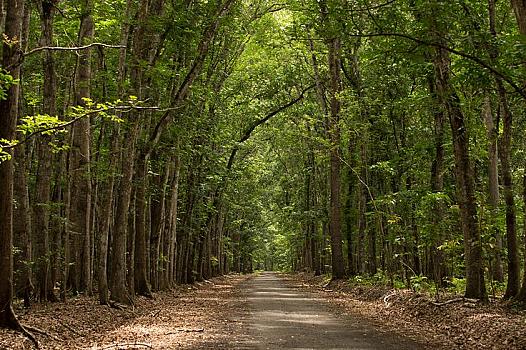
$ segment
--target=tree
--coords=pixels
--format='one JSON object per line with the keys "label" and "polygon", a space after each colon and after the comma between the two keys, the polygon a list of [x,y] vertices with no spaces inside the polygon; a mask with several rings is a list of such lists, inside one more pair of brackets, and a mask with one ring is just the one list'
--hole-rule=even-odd
{"label": "tree", "polygon": [[[22,31],[22,20],[24,8],[24,1],[18,0],[10,0],[6,2],[7,7],[4,36],[2,51],[2,67],[8,68],[2,77],[2,85],[7,87],[6,95],[0,100],[0,139],[4,142],[15,139],[15,131],[18,113],[19,91],[16,81],[20,75],[20,42]],[[8,151],[4,154],[4,158],[0,165],[0,220],[2,224],[0,228],[0,306],[0,327],[6,327],[18,330],[23,329],[16,317],[12,308],[13,288],[13,257],[12,253],[13,239],[13,166],[12,153]]]}

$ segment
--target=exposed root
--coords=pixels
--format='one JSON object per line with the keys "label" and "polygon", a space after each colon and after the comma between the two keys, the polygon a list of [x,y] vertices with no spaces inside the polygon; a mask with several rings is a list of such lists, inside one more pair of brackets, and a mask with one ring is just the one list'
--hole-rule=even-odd
{"label": "exposed root", "polygon": [[11,305],[9,303],[3,311],[2,309],[3,316],[3,320],[2,325],[6,327],[19,332],[29,339],[34,345],[35,349],[40,349],[40,345],[34,335],[27,330],[19,321],[16,316],[13,310]]}
{"label": "exposed root", "polygon": [[109,300],[109,306],[112,308],[123,311],[124,310],[128,308],[128,306],[124,304]]}
{"label": "exposed root", "polygon": [[31,333],[25,328],[21,325],[20,324],[20,329],[17,331],[19,331],[25,336],[29,339],[31,340],[31,341],[34,345],[36,349],[40,349],[40,345],[39,343],[32,333]]}

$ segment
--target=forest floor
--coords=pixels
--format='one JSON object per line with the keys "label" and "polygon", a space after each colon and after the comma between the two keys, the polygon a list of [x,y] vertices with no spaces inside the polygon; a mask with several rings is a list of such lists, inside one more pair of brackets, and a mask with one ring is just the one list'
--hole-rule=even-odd
{"label": "forest floor", "polygon": [[476,303],[456,295],[442,295],[440,302],[436,302],[435,298],[409,290],[397,290],[379,286],[351,286],[347,281],[331,282],[328,286],[326,279],[321,276],[315,277],[311,274],[301,273],[286,276],[287,283],[293,286],[299,286],[304,290],[328,302],[332,311],[345,316],[360,316],[382,331],[398,334],[424,344],[427,349],[526,349],[526,311],[513,308],[509,303],[494,300],[488,304]]}
{"label": "forest floor", "polygon": [[[246,336],[243,331],[246,327],[240,323],[247,313],[239,285],[251,276],[229,275],[197,284],[179,286],[171,291],[155,293],[155,299],[137,298],[134,307],[122,310],[99,305],[96,298],[83,296],[71,299],[66,303],[35,304],[30,310],[16,309],[22,324],[38,328],[48,333],[49,337],[32,331],[37,338],[43,350],[54,349],[79,349],[100,350],[139,349],[228,349],[238,348],[236,343],[242,341]],[[31,342],[18,333],[0,329],[0,349],[33,349]]]}
{"label": "forest floor", "polygon": [[[17,312],[23,324],[45,331],[47,335],[34,332],[43,350],[56,349],[116,350],[121,349],[265,349],[296,348],[299,343],[305,349],[342,349],[349,348],[378,349],[390,348],[399,349],[526,349],[526,312],[514,310],[505,304],[496,302],[484,305],[445,295],[444,300],[457,300],[451,303],[435,305],[433,298],[410,291],[371,286],[352,287],[346,282],[331,283],[328,287],[324,278],[306,274],[280,275],[263,273],[259,275],[229,275],[193,285],[180,286],[168,292],[155,293],[155,299],[137,298],[135,307],[119,310],[99,305],[96,298],[84,296],[69,299],[67,303],[35,304],[29,311],[17,306]],[[16,332],[0,330],[0,349],[32,349],[31,342]]]}

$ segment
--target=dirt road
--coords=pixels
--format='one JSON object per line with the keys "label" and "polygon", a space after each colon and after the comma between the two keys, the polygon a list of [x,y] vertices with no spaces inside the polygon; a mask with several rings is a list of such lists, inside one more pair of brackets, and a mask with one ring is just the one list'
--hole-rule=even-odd
{"label": "dirt road", "polygon": [[[157,293],[155,299],[137,298],[134,310],[118,310],[99,305],[95,298],[82,296],[64,303],[37,304],[30,310],[17,309],[23,323],[44,330],[47,335],[36,333],[42,350],[84,349],[89,350],[116,349],[148,349],[163,350],[167,349],[196,350],[315,349],[423,349],[414,343],[377,331],[363,320],[337,316],[329,310],[326,301],[301,292],[298,288],[288,287],[283,279],[273,273],[265,273],[254,276],[229,275],[192,286],[180,286],[171,291]],[[32,348],[28,341],[18,333],[0,329],[0,349],[23,350]]]}
{"label": "dirt road", "polygon": [[408,340],[380,332],[362,320],[357,319],[341,318],[330,312],[322,300],[307,295],[293,288],[289,287],[274,273],[267,272],[261,274],[250,280],[246,284],[250,315],[249,323],[252,337],[251,345],[246,348],[265,349],[407,349],[423,349],[424,347]]}

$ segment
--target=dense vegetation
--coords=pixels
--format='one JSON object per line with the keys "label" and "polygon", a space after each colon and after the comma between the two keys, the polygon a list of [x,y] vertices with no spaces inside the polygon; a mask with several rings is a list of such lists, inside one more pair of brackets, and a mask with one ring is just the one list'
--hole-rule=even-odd
{"label": "dense vegetation", "polygon": [[462,281],[466,296],[486,300],[489,287],[506,285],[505,298],[526,302],[526,282],[520,282],[524,258],[520,229],[526,230],[526,178],[524,145],[526,6],[523,1],[421,0],[216,1],[184,0],[39,1],[1,0],[0,30],[3,34],[0,104],[0,140],[2,144],[0,175],[0,326],[19,327],[10,306],[14,294],[25,302],[65,300],[74,293],[98,293],[101,304],[132,304],[136,295],[150,296],[156,291],[234,271],[247,273],[255,269],[290,269],[332,274],[334,279],[366,275],[408,285],[425,281],[439,288]]}

